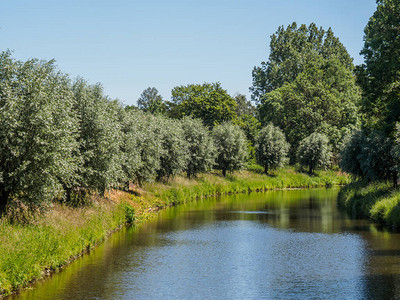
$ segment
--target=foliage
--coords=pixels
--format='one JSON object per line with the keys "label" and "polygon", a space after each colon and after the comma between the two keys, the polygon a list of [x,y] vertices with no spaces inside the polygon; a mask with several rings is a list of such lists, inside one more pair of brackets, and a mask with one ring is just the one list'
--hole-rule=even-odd
{"label": "foliage", "polygon": [[251,103],[252,102],[247,100],[245,95],[239,94],[237,94],[234,98],[236,102],[237,106],[236,107],[236,113],[238,117],[241,117],[245,115],[254,116],[255,116],[256,112],[256,107]]}
{"label": "foliage", "polygon": [[397,169],[398,165],[397,160],[393,157],[392,152],[393,143],[391,139],[385,136],[384,132],[377,131],[373,131],[365,136],[364,142],[362,144],[362,148],[358,158],[364,177],[371,181],[392,179],[396,185],[397,177]]}
{"label": "foliage", "polygon": [[164,150],[162,147],[161,133],[162,129],[158,121],[158,118],[150,114],[146,114],[141,112],[136,112],[136,126],[134,130],[139,133],[137,137],[137,142],[140,153],[140,159],[141,163],[135,171],[134,169],[134,175],[135,181],[140,185],[147,181],[152,181],[161,167],[160,159],[163,154]]}
{"label": "foliage", "polygon": [[80,147],[79,155],[82,157],[83,163],[80,169],[80,183],[76,186],[94,190],[103,195],[104,193],[111,185],[116,186],[123,177],[123,173],[121,165],[122,157],[120,149],[122,146],[122,135],[120,118],[122,107],[115,101],[109,101],[103,94],[103,90],[101,85],[89,85],[82,79],[77,79],[73,86],[75,105],[74,109],[79,119],[79,135],[78,139]]}
{"label": "foliage", "polygon": [[160,137],[163,150],[160,157],[160,167],[157,173],[157,180],[168,179],[174,176],[186,168],[187,162],[189,157],[188,150],[188,145],[184,137],[184,132],[180,123],[178,120],[173,120],[164,118],[166,119],[158,119],[161,133]]}
{"label": "foliage", "polygon": [[144,90],[140,97],[137,101],[137,105],[138,109],[154,114],[165,114],[166,112],[166,105],[163,101],[162,96],[158,94],[158,90],[156,88],[152,87],[152,88],[149,87],[145,90]]}
{"label": "foliage", "polygon": [[73,155],[78,149],[76,138],[77,119],[71,110],[73,104],[69,80],[67,76],[57,71],[53,61],[40,61],[33,59],[24,62],[12,60],[10,52],[1,52],[0,57],[0,196],[0,208],[5,206],[10,199],[17,198],[28,204],[39,204],[54,197],[62,191],[63,186],[73,184],[78,166],[78,162]]}
{"label": "foliage", "polygon": [[304,25],[299,27],[294,23],[285,30],[282,26],[271,39],[271,51],[269,63],[262,63],[262,67],[253,69],[253,97],[259,101],[259,114],[261,122],[264,125],[271,122],[283,130],[288,141],[292,146],[291,155],[292,161],[300,141],[315,131],[328,135],[335,154],[339,152],[342,139],[349,131],[358,126],[358,112],[357,105],[360,100],[360,92],[356,85],[352,71],[353,67],[351,58],[344,47],[334,35],[331,29],[326,31],[311,24],[308,28]]}
{"label": "foliage", "polygon": [[347,139],[341,152],[340,157],[340,167],[343,171],[353,175],[363,177],[364,173],[359,160],[359,156],[362,151],[364,142],[366,138],[364,133],[362,130],[358,130],[351,134]]}
{"label": "foliage", "polygon": [[257,137],[256,147],[255,145],[256,153],[257,163],[263,166],[265,174],[268,174],[268,170],[275,169],[284,165],[287,161],[287,156],[290,146],[286,141],[285,135],[279,128],[270,124],[263,128],[262,128]]}
{"label": "foliage", "polygon": [[176,118],[181,118],[185,116],[190,116],[201,119],[205,125],[211,128],[226,121],[236,120],[237,116],[235,111],[236,107],[236,102],[221,86],[219,82],[210,84],[208,83],[201,84],[190,84],[186,86],[179,86],[172,89],[172,101],[170,104],[169,116]]}
{"label": "foliage", "polygon": [[279,27],[276,33],[271,36],[269,62],[261,62],[261,67],[254,67],[253,72],[253,85],[250,89],[254,100],[259,102],[265,94],[281,87],[287,82],[293,82],[299,74],[307,71],[309,64],[317,58],[325,60],[336,60],[338,64],[351,71],[353,67],[352,59],[343,45],[338,38],[334,36],[333,32],[330,28],[326,31],[312,23],[308,27],[304,24],[299,27],[294,22],[285,29],[282,25]]}
{"label": "foliage", "polygon": [[326,168],[330,164],[331,152],[328,139],[325,135],[318,133],[314,133],[301,141],[299,147],[297,151],[297,157],[300,164],[309,168],[309,173],[312,174],[316,169],[321,168]]}
{"label": "foliage", "polygon": [[121,162],[121,166],[124,173],[123,179],[124,179],[126,186],[129,190],[129,182],[136,181],[139,169],[143,167],[143,162],[141,158],[141,153],[140,142],[144,139],[142,131],[137,130],[139,126],[138,113],[130,109],[121,111],[122,122],[122,126],[123,142],[121,146],[121,154],[122,158]]}
{"label": "foliage", "polygon": [[377,0],[377,8],[364,30],[364,46],[361,52],[364,57],[365,63],[357,68],[358,81],[363,90],[363,97],[362,110],[367,116],[368,126],[376,126],[381,129],[390,132],[394,130],[395,123],[400,120],[400,56],[398,49],[400,49],[400,10],[400,2],[397,0]]}
{"label": "foliage", "polygon": [[216,158],[216,169],[222,170],[222,174],[225,176],[227,171],[231,172],[235,170],[241,169],[244,165],[246,161],[247,155],[246,147],[247,141],[243,132],[239,127],[229,122],[217,126],[214,128],[212,133],[214,141],[217,151],[218,155]]}
{"label": "foliage", "polygon": [[215,161],[216,151],[213,140],[208,129],[203,125],[202,121],[198,119],[194,119],[190,117],[184,117],[181,122],[183,130],[185,140],[188,145],[188,154],[189,156],[185,170],[186,174],[190,178],[202,172],[205,172],[210,170],[214,164]]}

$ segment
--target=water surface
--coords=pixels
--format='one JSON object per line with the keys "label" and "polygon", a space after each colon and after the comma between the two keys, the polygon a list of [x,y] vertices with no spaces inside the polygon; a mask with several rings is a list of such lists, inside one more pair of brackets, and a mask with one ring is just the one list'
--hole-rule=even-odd
{"label": "water surface", "polygon": [[35,289],[23,292],[15,299],[396,299],[400,298],[400,234],[387,232],[364,220],[353,220],[338,210],[336,205],[337,189],[317,189],[311,190],[275,191],[263,193],[243,194],[203,200],[198,202],[168,209],[160,213],[158,217],[138,229],[129,228],[113,235],[94,251],[73,263],[63,271],[36,285]]}

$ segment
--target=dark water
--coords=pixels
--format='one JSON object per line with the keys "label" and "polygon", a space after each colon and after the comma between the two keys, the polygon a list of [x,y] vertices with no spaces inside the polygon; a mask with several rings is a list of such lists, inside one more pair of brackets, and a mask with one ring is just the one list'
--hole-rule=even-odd
{"label": "dark water", "polygon": [[129,228],[113,235],[102,245],[90,254],[76,261],[65,270],[36,285],[35,289],[23,292],[17,299],[400,299],[400,234],[380,230],[374,225],[362,220],[352,220],[337,210],[336,203],[337,189],[279,191],[238,195],[206,200],[162,211],[157,218],[139,229]]}

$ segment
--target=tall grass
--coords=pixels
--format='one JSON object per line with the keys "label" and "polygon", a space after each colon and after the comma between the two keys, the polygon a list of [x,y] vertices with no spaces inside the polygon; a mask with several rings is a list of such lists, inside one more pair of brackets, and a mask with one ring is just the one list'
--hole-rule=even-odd
{"label": "tall grass", "polygon": [[344,208],[354,217],[359,217],[368,218],[374,221],[391,227],[394,229],[400,229],[400,189],[393,187],[392,183],[388,182],[378,182],[369,184],[364,181],[359,181],[350,184],[341,190],[338,197],[339,205]]}

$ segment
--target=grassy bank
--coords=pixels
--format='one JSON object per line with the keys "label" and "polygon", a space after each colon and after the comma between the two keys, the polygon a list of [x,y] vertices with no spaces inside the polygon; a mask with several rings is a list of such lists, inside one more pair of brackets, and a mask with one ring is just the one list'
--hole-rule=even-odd
{"label": "grassy bank", "polygon": [[33,280],[41,278],[65,265],[106,238],[109,233],[126,223],[133,220],[137,224],[144,221],[160,208],[187,202],[197,198],[221,194],[255,191],[280,188],[304,188],[336,185],[349,183],[348,177],[334,171],[320,172],[315,176],[311,176],[288,169],[283,169],[269,176],[246,171],[238,172],[225,178],[217,174],[205,174],[190,180],[180,176],[168,183],[152,183],[146,184],[141,188],[133,187],[129,193],[115,190],[110,192],[105,199],[94,199],[92,205],[81,208],[71,208],[56,203],[44,213],[32,219],[29,223],[21,224],[11,223],[5,218],[0,219],[0,294],[6,295],[18,288],[26,285]]}
{"label": "grassy bank", "polygon": [[392,184],[388,182],[373,183],[369,184],[364,181],[357,181],[349,184],[341,190],[338,197],[339,205],[344,208],[354,217],[368,218],[374,221],[396,229],[400,228],[400,188],[394,188]]}

